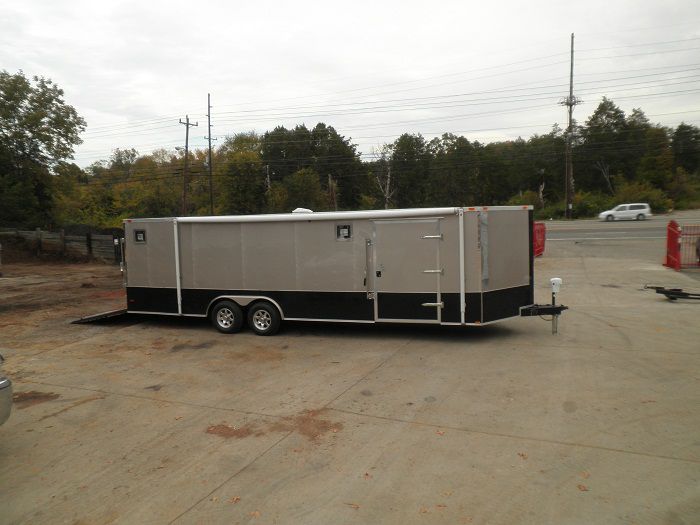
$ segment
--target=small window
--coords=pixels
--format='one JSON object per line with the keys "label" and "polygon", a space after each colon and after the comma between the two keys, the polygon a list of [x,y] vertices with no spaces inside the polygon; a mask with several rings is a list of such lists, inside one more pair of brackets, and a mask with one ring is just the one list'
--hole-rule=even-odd
{"label": "small window", "polygon": [[136,243],[145,243],[146,241],[146,234],[145,230],[135,230],[134,233],[134,239]]}
{"label": "small window", "polygon": [[337,224],[336,227],[336,240],[341,241],[347,241],[352,239],[352,226],[349,224]]}
{"label": "small window", "polygon": [[646,206],[642,204],[639,204],[635,205],[631,205],[630,208],[632,210],[642,210],[646,208]]}

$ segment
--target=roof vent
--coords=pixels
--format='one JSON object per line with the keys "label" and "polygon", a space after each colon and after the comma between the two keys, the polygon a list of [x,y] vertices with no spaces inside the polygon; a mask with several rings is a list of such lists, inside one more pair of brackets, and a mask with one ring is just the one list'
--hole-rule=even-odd
{"label": "roof vent", "polygon": [[293,210],[292,213],[313,213],[313,210],[312,210],[305,208],[297,208]]}

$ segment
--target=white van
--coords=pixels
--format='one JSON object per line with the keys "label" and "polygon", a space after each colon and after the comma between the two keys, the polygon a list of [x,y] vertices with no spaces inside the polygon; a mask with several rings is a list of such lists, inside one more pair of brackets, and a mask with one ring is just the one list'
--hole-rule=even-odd
{"label": "white van", "polygon": [[604,221],[623,220],[644,220],[652,216],[651,210],[649,204],[643,203],[631,203],[629,204],[621,204],[610,210],[605,211],[599,214],[599,219]]}

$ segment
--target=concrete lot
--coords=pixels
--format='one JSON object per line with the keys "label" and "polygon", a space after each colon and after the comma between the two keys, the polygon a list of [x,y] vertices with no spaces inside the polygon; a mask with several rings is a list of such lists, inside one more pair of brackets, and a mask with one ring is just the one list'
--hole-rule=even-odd
{"label": "concrete lot", "polygon": [[536,264],[538,302],[549,301],[548,277],[564,278],[561,300],[572,308],[562,317],[559,336],[550,335],[550,325],[536,318],[512,320],[500,325],[465,330],[433,327],[290,324],[275,338],[260,338],[248,332],[226,337],[201,321],[147,318],[96,325],[70,325],[70,319],[123,305],[118,269],[100,265],[16,264],[4,266],[0,287],[0,351],[7,359],[3,370],[13,379],[18,400],[10,420],[0,428],[0,522],[5,523],[312,523],[492,523],[653,523],[700,523],[700,304],[669,301],[641,287],[646,283],[698,288],[697,278],[662,268],[663,239],[552,242]]}

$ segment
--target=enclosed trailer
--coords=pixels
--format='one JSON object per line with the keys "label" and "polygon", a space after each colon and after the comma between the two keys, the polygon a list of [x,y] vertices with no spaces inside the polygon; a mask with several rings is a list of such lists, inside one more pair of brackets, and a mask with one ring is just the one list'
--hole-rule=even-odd
{"label": "enclosed trailer", "polygon": [[263,336],[275,333],[283,320],[367,323],[428,323],[446,325],[482,325],[522,315],[561,312],[538,310],[534,304],[532,208],[527,206],[506,207],[461,207],[313,213],[303,209],[300,213],[233,216],[131,219],[125,220],[124,269],[128,313],[210,317],[215,327],[224,332],[237,332],[247,317],[250,329]]}

